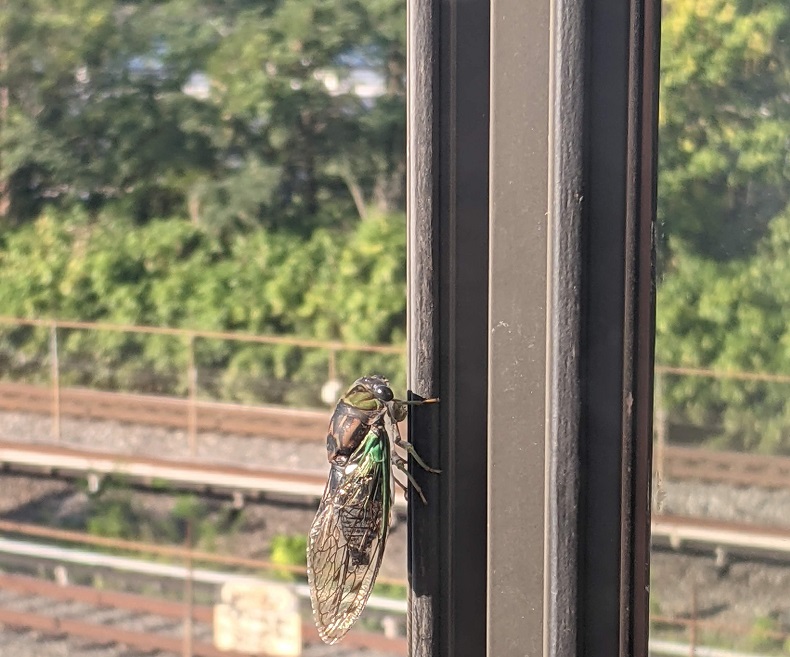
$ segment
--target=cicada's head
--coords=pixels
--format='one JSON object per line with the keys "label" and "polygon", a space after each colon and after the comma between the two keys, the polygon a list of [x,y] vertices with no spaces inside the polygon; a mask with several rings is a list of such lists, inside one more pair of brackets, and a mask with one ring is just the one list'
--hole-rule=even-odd
{"label": "cicada's head", "polygon": [[388,379],[381,375],[369,375],[356,380],[344,395],[342,401],[351,406],[364,410],[370,411],[383,409],[386,404],[393,400],[394,396],[389,384]]}

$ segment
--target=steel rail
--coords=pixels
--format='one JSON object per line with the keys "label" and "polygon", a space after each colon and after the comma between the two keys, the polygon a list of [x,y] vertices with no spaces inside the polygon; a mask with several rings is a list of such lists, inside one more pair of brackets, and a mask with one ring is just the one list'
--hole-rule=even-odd
{"label": "steel rail", "polygon": [[696,480],[742,486],[754,486],[763,488],[786,489],[790,488],[790,458],[783,456],[756,455],[737,452],[723,452],[707,449],[672,446],[663,448],[663,467],[665,476],[670,479]]}
{"label": "steel rail", "polygon": [[284,470],[249,468],[239,466],[203,464],[198,462],[187,462],[108,452],[92,451],[54,445],[18,443],[0,439],[0,463],[9,466],[22,466],[60,473],[95,473],[105,475],[115,475],[148,481],[163,480],[175,483],[187,483],[198,484],[206,489],[214,488],[265,493],[277,493],[299,497],[320,498],[326,481],[324,476],[312,473],[289,472]]}
{"label": "steel rail", "polygon": [[753,372],[734,370],[715,370],[707,368],[701,368],[663,365],[655,365],[656,373],[706,378],[738,380],[739,381],[762,382],[785,384],[790,383],[790,376],[786,375],[758,372]]}
{"label": "steel rail", "polygon": [[[154,481],[165,481],[172,485],[203,490],[217,490],[265,495],[278,495],[303,499],[319,499],[323,493],[327,476],[314,473],[185,462],[105,452],[91,451],[54,445],[18,443],[0,440],[0,465],[7,469],[41,471],[53,474],[80,476],[86,474],[113,475],[150,485]],[[394,506],[402,510],[407,505],[402,491],[396,490]]]}
{"label": "steel rail", "polygon": [[654,515],[651,524],[651,536],[653,545],[667,545],[675,549],[694,547],[699,548],[718,548],[745,556],[754,556],[773,557],[785,560],[790,556],[790,529],[756,525],[738,522],[730,522],[671,515]]}
{"label": "steel rail", "polygon": [[[746,556],[771,556],[785,560],[790,554],[790,528],[762,526],[739,522],[727,522],[672,515],[655,515],[651,524],[653,545],[667,545],[675,549],[688,548],[719,548]],[[79,532],[60,530],[0,520],[0,532],[78,543],[99,547],[125,550],[200,562],[256,569],[275,570],[304,574],[302,568],[278,566],[263,560],[218,555],[179,547],[149,544],[141,542],[90,536]],[[100,563],[110,568],[129,569],[156,575],[174,577],[182,577],[186,570],[178,565],[152,564],[136,559],[116,558],[116,556],[78,550],[67,550],[63,552],[57,547],[20,541],[5,541],[0,538],[0,552],[12,554],[25,554],[45,559],[57,559],[60,554],[64,560],[80,564]],[[212,571],[199,571],[206,582],[220,582],[224,576],[249,580],[249,575],[235,573],[216,573]],[[381,583],[403,585],[404,581],[392,578],[379,578]],[[401,607],[389,609],[396,612]]]}
{"label": "steel rail", "polygon": [[[107,452],[91,451],[49,444],[27,443],[0,440],[0,462],[7,470],[32,471],[80,476],[89,473],[104,475],[120,475],[145,485],[155,480],[168,481],[172,486],[257,494],[278,494],[294,497],[318,499],[323,491],[325,477],[316,473],[296,472],[194,462],[175,461]],[[668,479],[691,480],[732,485],[779,489],[790,489],[790,458],[722,452],[697,448],[669,447],[664,450],[664,474]],[[395,506],[400,509],[405,508],[405,498],[397,491]]]}
{"label": "steel rail", "polygon": [[166,327],[146,326],[69,320],[20,318],[0,315],[0,324],[61,329],[70,329],[165,335],[187,338],[198,338],[224,340],[253,343],[324,349],[330,351],[356,351],[380,353],[405,354],[404,347],[389,345],[374,345],[362,343],[350,343],[338,341],[324,341],[315,339],[268,335],[258,335],[249,333],[237,332],[185,329]]}
{"label": "steel rail", "polygon": [[770,657],[764,653],[757,653],[737,651],[709,646],[699,645],[695,643],[694,645],[654,639],[649,640],[649,654],[657,656],[662,655],[685,657],[689,655],[696,657]]}
{"label": "steel rail", "polygon": [[[155,615],[170,619],[184,619],[186,604],[121,592],[116,592],[75,585],[62,585],[26,576],[0,574],[0,590],[41,597],[56,601],[77,602],[96,607],[117,609]],[[184,643],[178,639],[122,630],[111,626],[59,618],[30,612],[22,612],[0,609],[0,624],[52,634],[62,634],[117,644],[121,643],[146,650],[170,650],[179,654]],[[406,654],[406,641],[400,638],[389,638],[376,634],[352,630],[343,641],[348,648],[366,648],[396,654]],[[712,620],[651,616],[652,623],[686,627],[692,624],[712,630],[728,630],[729,634],[746,635],[751,629],[747,627],[737,627]],[[197,657],[247,657],[246,654],[233,651],[220,651],[210,644],[193,641],[193,654]],[[650,650],[659,654],[689,654],[689,645],[653,639]],[[213,609],[206,605],[192,605],[191,612],[192,620],[209,623],[213,620]],[[309,643],[317,643],[319,637],[312,623],[306,622],[302,626],[303,639]],[[787,634],[768,631],[767,635],[779,639],[786,638]],[[700,655],[707,649],[703,646],[695,646]],[[721,654],[731,655],[744,655],[724,650]]]}
{"label": "steel rail", "polygon": [[[59,416],[90,420],[106,420],[187,430],[190,426],[190,417],[195,421],[194,430],[293,440],[318,441],[325,439],[330,412],[302,409],[298,410],[274,406],[253,406],[220,402],[213,402],[166,396],[108,392],[77,388],[58,388]],[[51,415],[53,394],[52,389],[46,386],[0,382],[0,410],[34,413],[40,415]]]}
{"label": "steel rail", "polygon": [[[58,392],[61,415],[92,420],[108,420],[181,429],[188,429],[192,416],[197,430],[318,443],[325,438],[329,413],[320,411],[289,409],[271,406],[255,406],[201,401],[193,402],[179,398],[63,388]],[[694,480],[781,489],[790,488],[790,458],[719,451],[699,448],[668,446],[662,450],[662,474],[671,479]],[[11,383],[0,383],[0,410],[29,412],[46,415],[51,412],[52,392],[48,387]],[[232,484],[246,490],[246,483],[233,480]],[[173,483],[191,481],[188,474]],[[224,478],[216,486],[225,487]],[[406,427],[401,427],[402,434],[406,435]],[[4,441],[3,445],[8,446],[12,441]],[[189,414],[194,407],[194,416]]]}
{"label": "steel rail", "polygon": [[[105,643],[120,644],[145,650],[159,650],[182,655],[183,639],[133,631],[122,628],[77,620],[70,618],[56,617],[30,612],[21,612],[0,608],[0,623],[13,627],[39,631],[46,634],[75,636]],[[192,655],[199,657],[249,657],[249,655],[232,651],[224,652],[207,643],[191,640]]]}
{"label": "steel rail", "polygon": [[[230,582],[258,582],[262,580],[251,575],[198,568],[191,569],[184,566],[149,561],[127,557],[4,538],[0,538],[0,553],[15,557],[21,557],[36,561],[50,562],[132,573],[139,575],[180,580],[190,579],[195,582],[204,584],[221,585]],[[367,604],[369,608],[392,613],[406,614],[406,601],[375,595],[371,595]],[[289,584],[293,591],[300,597],[309,598],[309,590],[306,584]]]}
{"label": "steel rail", "polygon": [[[325,439],[330,413],[311,409],[293,409],[269,405],[254,406],[222,402],[203,401],[169,396],[108,392],[79,388],[59,388],[57,396],[59,416],[88,420],[104,420],[169,428],[271,438],[293,441],[320,442]],[[0,382],[0,410],[32,413],[45,416],[52,415],[52,390],[48,387],[29,384]],[[401,424],[401,434],[406,435],[406,422]]]}
{"label": "steel rail", "polygon": [[[87,545],[104,548],[175,558],[193,563],[200,562],[245,568],[255,570],[271,570],[305,576],[306,572],[304,567],[287,565],[279,565],[265,560],[220,554],[190,549],[182,546],[155,544],[129,540],[97,536],[75,531],[58,529],[31,524],[0,520],[0,530],[5,533]],[[406,580],[379,576],[376,582],[406,587]]]}
{"label": "steel rail", "polygon": [[[747,636],[754,632],[754,627],[746,625],[738,625],[731,622],[725,622],[704,618],[698,618],[671,616],[666,616],[655,614],[650,616],[651,623],[660,625],[687,628],[693,626],[700,630],[705,630],[717,633],[740,636]],[[761,627],[760,633],[767,638],[777,639],[783,641],[790,638],[790,633],[779,631],[768,628],[762,629]]]}
{"label": "steel rail", "polygon": [[[23,594],[39,596],[58,601],[80,602],[96,607],[105,607],[155,615],[171,619],[183,619],[187,606],[182,603],[133,594],[94,589],[89,587],[74,585],[62,585],[24,576],[0,574],[0,590],[8,590]],[[108,641],[112,643],[124,643],[147,649],[172,650],[172,641],[177,641],[177,648],[174,652],[181,652],[182,642],[168,637],[157,637],[147,633],[133,633],[132,640],[152,641],[148,646],[123,640],[114,627],[85,623],[72,627],[64,626],[60,619],[21,612],[0,609],[0,623],[59,633],[63,632]],[[404,639],[389,638],[369,632],[351,631],[343,642],[348,647],[367,648],[405,655],[406,643]],[[209,644],[194,644],[193,654],[209,657],[247,657],[247,655],[233,651],[220,651]],[[213,608],[205,605],[191,605],[191,616],[193,620],[209,623],[213,622]],[[310,643],[319,643],[319,635],[312,623],[305,622],[302,626],[303,639]],[[78,631],[86,629],[92,634],[87,635]],[[154,645],[161,639],[166,639],[160,645]],[[33,620],[37,627],[25,622]]]}

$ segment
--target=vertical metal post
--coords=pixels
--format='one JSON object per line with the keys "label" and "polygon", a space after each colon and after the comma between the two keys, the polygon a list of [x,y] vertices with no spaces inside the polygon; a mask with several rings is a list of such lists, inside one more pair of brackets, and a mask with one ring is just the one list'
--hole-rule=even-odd
{"label": "vertical metal post", "polygon": [[60,390],[59,371],[58,339],[57,336],[57,324],[53,321],[50,325],[50,337],[49,341],[50,361],[50,370],[52,390],[52,413],[51,434],[54,441],[59,442],[61,438]]}
{"label": "vertical metal post", "polygon": [[697,591],[696,582],[692,588],[691,611],[691,615],[689,627],[689,653],[690,657],[695,657],[696,653],[697,635],[697,620],[698,614]]}
{"label": "vertical metal post", "polygon": [[[547,283],[549,152],[550,1],[492,0],[490,195],[490,239],[488,333],[488,526],[487,655],[539,655],[543,653],[545,606],[544,570],[547,395]],[[572,595],[572,590],[552,593]]]}
{"label": "vertical metal post", "polygon": [[580,532],[580,491],[583,473],[580,456],[582,435],[584,391],[582,377],[583,337],[582,294],[583,266],[583,218],[587,193],[584,164],[587,136],[585,132],[585,75],[588,36],[585,28],[589,11],[585,2],[577,0],[554,0],[551,4],[551,35],[549,161],[548,281],[549,289],[547,315],[547,386],[545,566],[545,599],[544,652],[547,657],[568,657],[585,654],[579,645],[580,625],[585,612],[580,597],[580,566],[583,548]]}
{"label": "vertical metal post", "polygon": [[438,476],[413,467],[413,474],[426,494],[427,506],[415,501],[409,505],[409,575],[411,587],[408,630],[411,657],[483,656],[486,649],[486,467],[488,252],[489,0],[408,0],[408,111],[409,385],[416,396],[440,396],[440,404],[414,408],[409,418],[409,439],[428,463],[443,470]]}
{"label": "vertical metal post", "polygon": [[194,346],[195,338],[194,334],[190,332],[188,335],[188,398],[188,438],[190,455],[195,457],[197,450],[196,442],[197,440],[197,371]]}
{"label": "vertical metal post", "polygon": [[328,364],[328,376],[327,381],[335,381],[337,377],[336,350],[332,349],[329,351]]}
{"label": "vertical metal post", "polygon": [[547,654],[559,656],[612,657],[646,657],[648,632],[650,460],[652,436],[653,276],[653,222],[655,215],[655,162],[658,19],[658,2],[651,0],[552,0],[552,40],[550,233],[549,400],[547,515]]}
{"label": "vertical metal post", "polygon": [[655,420],[656,424],[655,431],[655,439],[653,460],[655,476],[655,483],[659,488],[659,493],[665,480],[664,464],[665,458],[665,451],[667,446],[668,416],[665,408],[663,399],[664,389],[664,375],[656,371],[654,390]]}
{"label": "vertical metal post", "polygon": [[184,585],[185,610],[184,625],[184,631],[182,649],[182,657],[192,657],[193,651],[193,609],[194,605],[193,586],[193,566],[192,547],[193,519],[191,515],[187,518],[185,541],[185,547],[187,552],[186,559],[187,576]]}

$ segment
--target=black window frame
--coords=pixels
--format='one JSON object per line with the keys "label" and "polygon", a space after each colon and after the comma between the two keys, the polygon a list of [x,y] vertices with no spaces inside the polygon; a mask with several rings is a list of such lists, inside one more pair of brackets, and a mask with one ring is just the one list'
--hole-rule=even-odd
{"label": "black window frame", "polygon": [[409,0],[409,377],[413,395],[442,397],[440,405],[415,408],[410,420],[410,439],[427,459],[444,470],[439,477],[413,469],[429,501],[409,507],[410,654],[418,657],[516,654],[599,657],[647,655],[654,300],[654,250],[657,78],[660,8],[657,0]]}

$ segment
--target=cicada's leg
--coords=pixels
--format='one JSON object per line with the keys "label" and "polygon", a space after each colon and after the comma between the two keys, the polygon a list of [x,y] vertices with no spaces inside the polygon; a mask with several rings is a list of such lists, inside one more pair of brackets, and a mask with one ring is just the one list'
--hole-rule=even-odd
{"label": "cicada's leg", "polygon": [[406,461],[394,453],[391,458],[393,464],[406,475],[409,482],[419,495],[425,505],[427,501],[421,489],[421,488],[413,477],[408,471]]}
{"label": "cicada's leg", "polygon": [[432,468],[426,464],[416,451],[412,444],[402,438],[397,422],[393,422],[393,441],[395,445],[404,449],[410,454],[420,467],[429,472],[436,473],[440,473],[441,470]]}

